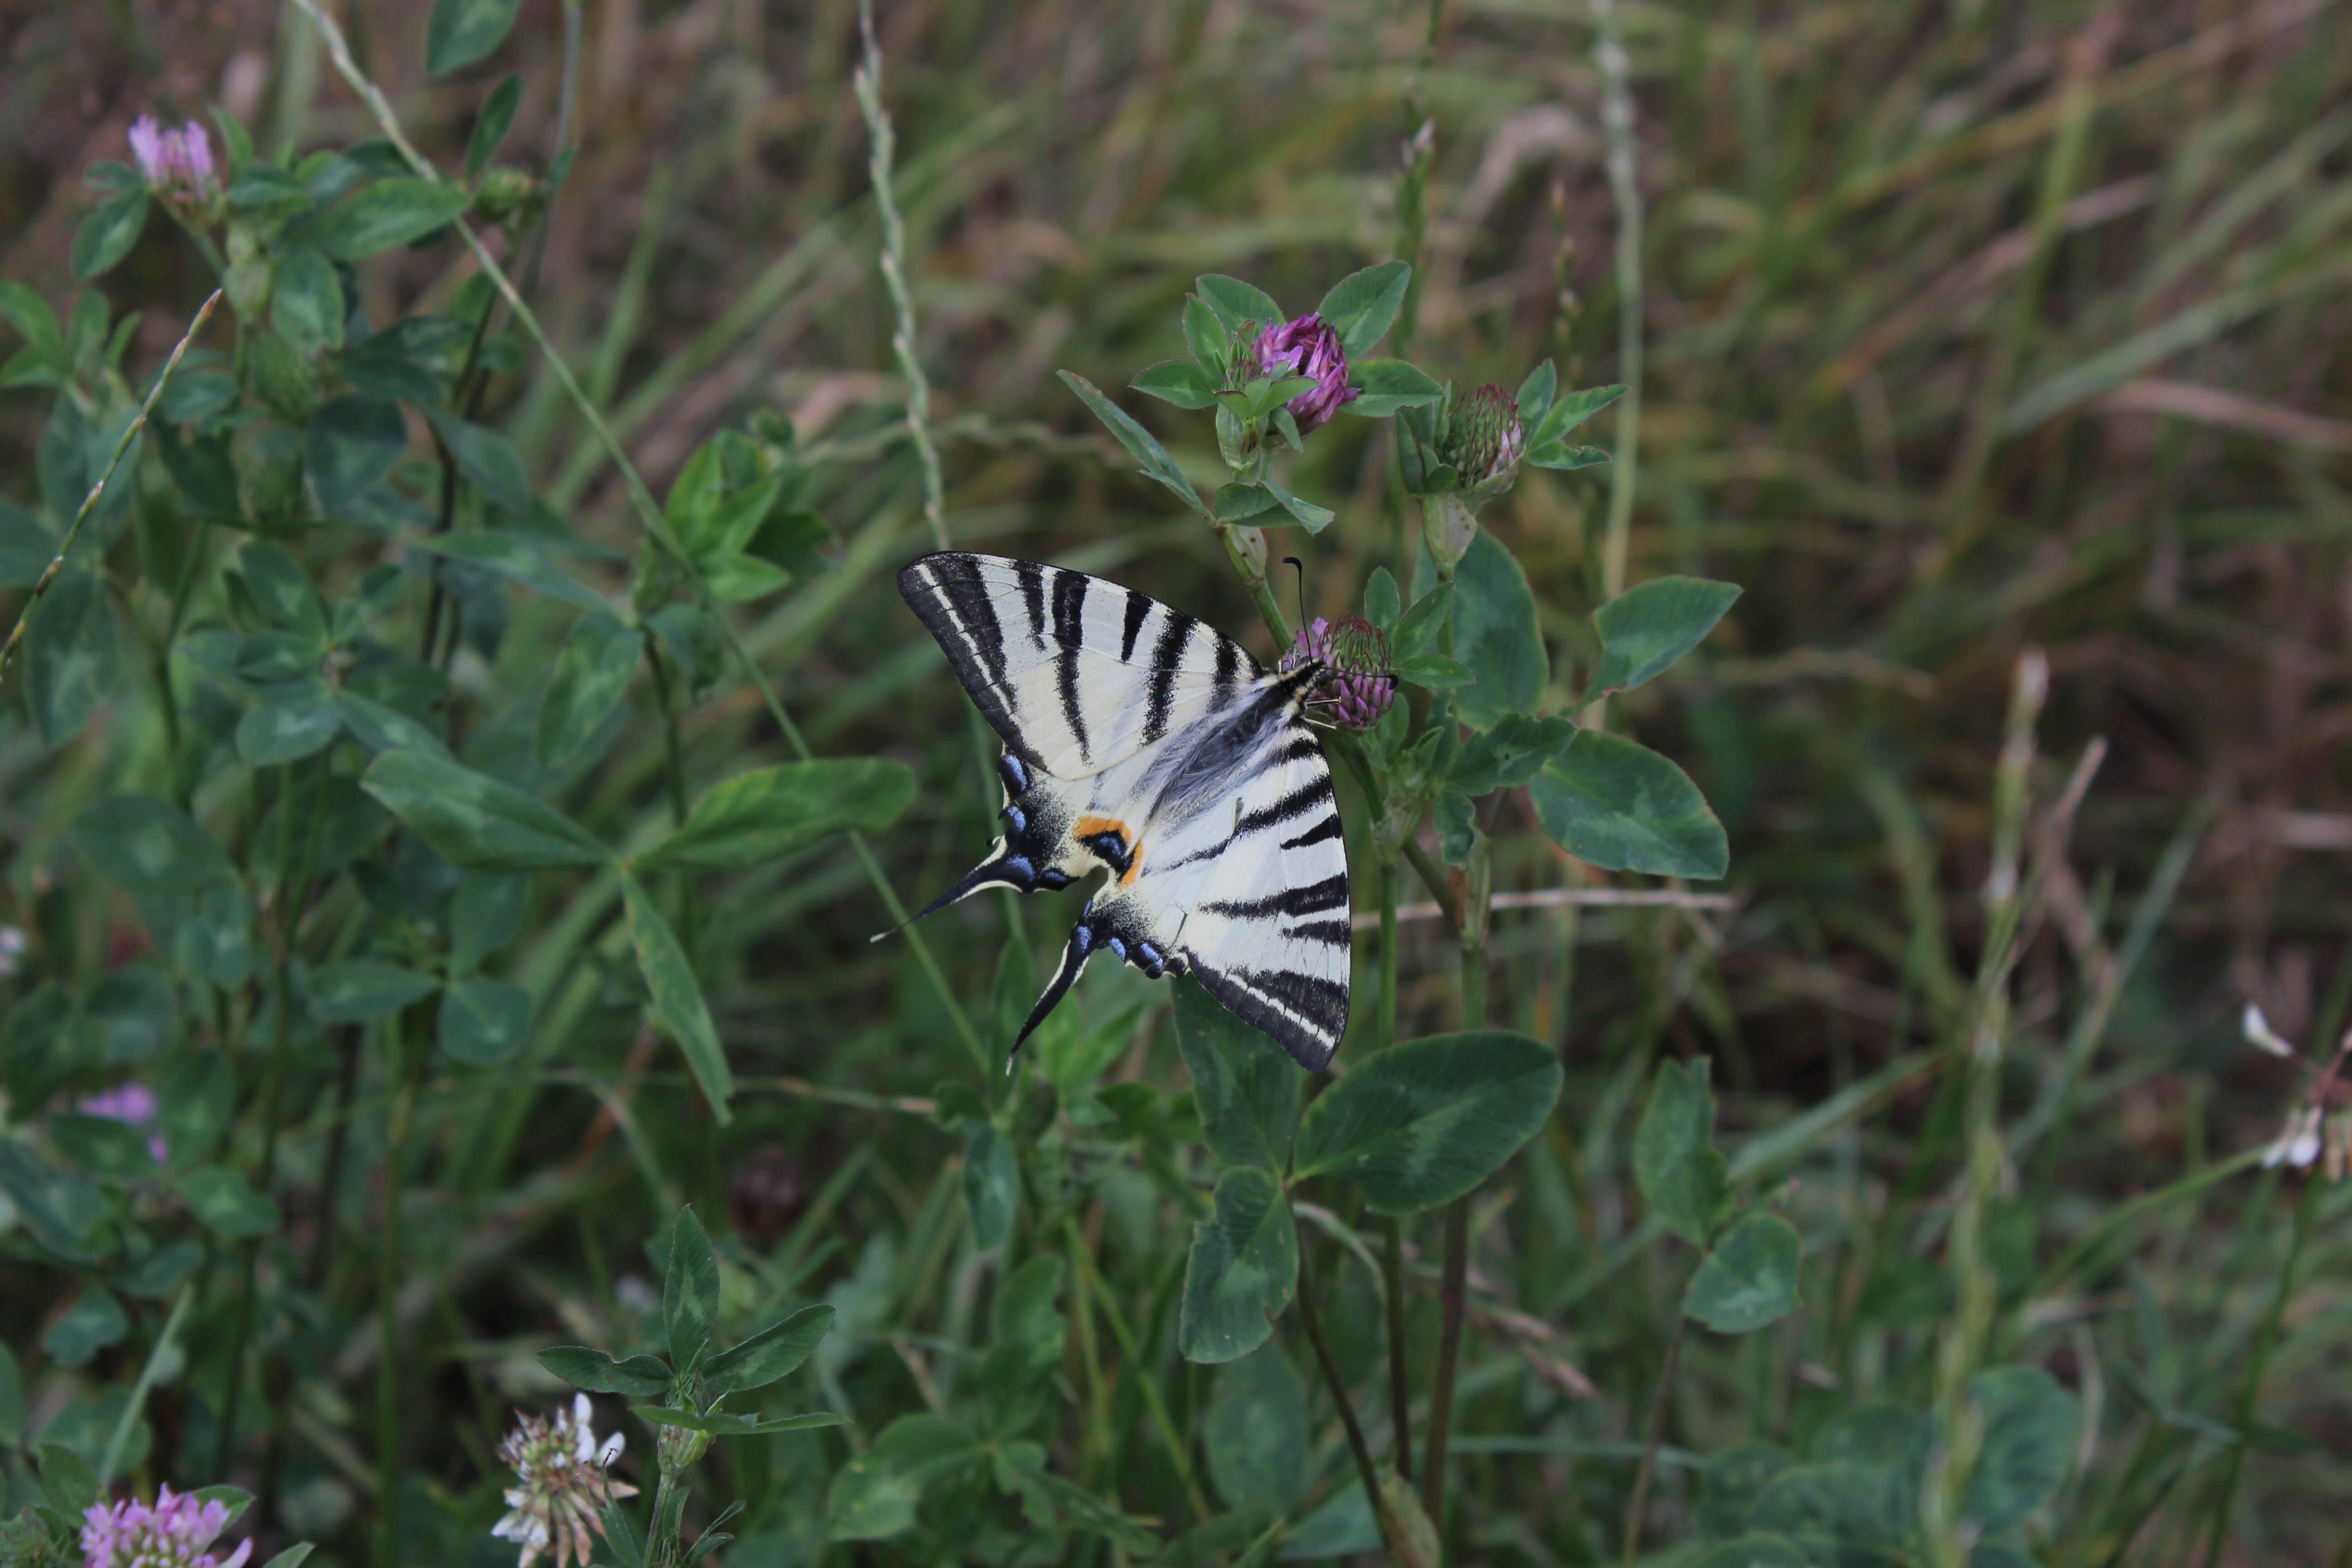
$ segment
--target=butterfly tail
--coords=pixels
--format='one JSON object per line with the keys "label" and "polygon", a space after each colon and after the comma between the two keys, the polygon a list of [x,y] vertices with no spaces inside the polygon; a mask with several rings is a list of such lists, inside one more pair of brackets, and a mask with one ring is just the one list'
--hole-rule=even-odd
{"label": "butterfly tail", "polygon": [[1096,934],[1090,925],[1082,921],[1074,930],[1055,973],[1023,1025],[1008,1054],[1007,1071],[1021,1047],[1066,994],[1097,949]]}
{"label": "butterfly tail", "polygon": [[1001,886],[1023,892],[1033,891],[1038,885],[1033,860],[1026,855],[1006,851],[1001,841],[996,851],[899,924],[869,937],[869,942],[879,942],[932,913],[985,889]]}

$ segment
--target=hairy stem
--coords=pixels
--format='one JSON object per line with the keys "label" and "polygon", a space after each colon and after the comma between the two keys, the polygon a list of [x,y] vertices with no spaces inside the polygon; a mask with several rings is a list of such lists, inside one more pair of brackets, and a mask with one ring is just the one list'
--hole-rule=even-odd
{"label": "hairy stem", "polygon": [[1469,1198],[1465,1195],[1446,1207],[1440,1292],[1442,1315],[1438,1357],[1431,1400],[1423,1487],[1423,1507],[1433,1524],[1442,1528],[1445,1463],[1450,1441],[1451,1417],[1466,1304],[1467,1232]]}
{"label": "hairy stem", "polygon": [[1677,1309],[1652,1402],[1643,1456],[1628,1512],[1622,1555],[1623,1568],[1631,1568],[1636,1560],[1656,1463],[1670,1407],[1675,1374],[1689,1319]]}
{"label": "hairy stem", "polygon": [[1380,1483],[1372,1458],[1346,1387],[1328,1348],[1315,1303],[1308,1264],[1308,1250],[1302,1237],[1298,1245],[1298,1271],[1296,1294],[1302,1321],[1323,1378],[1339,1411],[1367,1500],[1376,1513],[1381,1512]]}

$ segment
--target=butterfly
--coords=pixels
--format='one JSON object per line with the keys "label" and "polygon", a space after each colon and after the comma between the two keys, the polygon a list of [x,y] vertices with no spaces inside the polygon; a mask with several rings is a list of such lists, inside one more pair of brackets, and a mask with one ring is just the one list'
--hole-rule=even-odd
{"label": "butterfly", "polygon": [[1307,718],[1308,700],[1327,671],[1312,661],[1288,672],[1266,672],[1245,649],[1197,618],[1108,580],[1017,559],[946,551],[916,559],[897,578],[901,595],[946,652],[955,674],[1004,746],[998,763],[1006,826],[984,859],[912,917],[916,920],[989,887],[1055,890],[1100,871],[1107,877],[1082,910],[1053,975],[1015,1039],[1016,1051],[1096,957],[1107,954],[1153,977],[1190,974],[1224,1007],[1271,1037],[1308,1071],[1327,1067],[1346,1028],[1351,919],[1344,838],[1328,765]]}

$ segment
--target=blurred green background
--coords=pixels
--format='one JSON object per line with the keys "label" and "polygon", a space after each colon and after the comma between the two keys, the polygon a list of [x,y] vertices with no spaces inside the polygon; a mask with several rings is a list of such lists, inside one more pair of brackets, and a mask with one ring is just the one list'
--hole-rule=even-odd
{"label": "blurred green background", "polygon": [[[2025,1279],[2125,1204],[2272,1138],[2303,1079],[2243,1047],[2239,1010],[2317,1052],[2342,1028],[2352,986],[2352,11],[2324,0],[1627,4],[1643,358],[1629,578],[1686,571],[1743,584],[1746,594],[1706,647],[1628,704],[1625,727],[1685,763],[1728,828],[1732,910],[1507,909],[1496,915],[1494,1016],[1562,1047],[1571,1085],[1481,1265],[1551,1340],[1488,1332],[1465,1430],[1639,1437],[1668,1283],[1607,1261],[1630,1228],[1622,1165],[1639,1068],[1661,1051],[1713,1059],[1733,1142],[1867,1082],[1795,1168],[1811,1311],[1739,1351],[1684,1363],[1670,1441],[1713,1453],[1745,1432],[1785,1434],[1817,1388],[1916,1390],[1939,1303],[1896,1263],[1937,1246],[1951,1170],[1932,1071],[1902,1063],[1950,1044],[1982,935],[1991,779],[2012,672],[2022,649],[2046,653],[2052,691],[2039,736],[2044,795],[2105,746],[2017,977],[2006,1110],[2038,1123],[2005,1189]],[[1583,5],[1369,0],[908,0],[881,7],[886,100],[958,543],[1118,576],[1243,634],[1266,654],[1246,602],[1198,526],[1139,481],[1052,374],[1121,386],[1181,351],[1176,313],[1192,278],[1244,276],[1302,310],[1334,277],[1418,249],[1412,358],[1442,377],[1514,384],[1536,360],[1559,361],[1564,385],[1625,380],[1627,213],[1612,188],[1592,16]],[[813,501],[841,535],[840,569],[763,608],[746,634],[821,752],[880,752],[917,768],[927,788],[880,843],[902,892],[927,892],[982,836],[963,699],[889,575],[925,544],[851,68],[851,0],[587,0],[580,29],[576,159],[536,263],[541,313],[657,491],[714,429],[779,410],[826,461]],[[567,1036],[509,1111],[516,1143],[468,1149],[457,1106],[418,1255],[443,1258],[420,1383],[418,1473],[478,1486],[501,1394],[548,1397],[526,1362],[556,1324],[608,1326],[625,1255],[670,1198],[726,1202],[741,1234],[870,1296],[860,1360],[866,1409],[918,1406],[887,1334],[970,1328],[971,1276],[936,1212],[956,1144],[875,1096],[924,1096],[961,1068],[853,859],[823,850],[732,879],[705,911],[705,977],[748,1094],[721,1136],[635,1021],[626,988],[580,999]],[[2204,1189],[2132,1234],[2134,1247],[2032,1302],[2015,1332],[2091,1415],[2053,1562],[2191,1562],[2229,1483],[2249,1489],[2206,1563],[2317,1563],[2347,1550],[2352,1329],[2340,1194],[2306,1205],[2300,1289],[2273,1302],[2297,1188],[2250,1173]],[[291,8],[233,0],[21,7],[0,18],[0,273],[62,300],[73,230],[131,120],[228,106],[268,149],[373,133]],[[490,86],[525,78],[508,155],[542,170],[554,144],[564,15],[530,0],[512,39],[481,66],[440,79],[422,69],[425,9],[350,0],[345,24],[427,153],[454,163]],[[1470,1562],[1613,1561],[1627,1466],[1465,1440],[1482,1476]],[[1486,517],[1535,584],[1563,700],[1590,669],[1612,470],[1528,472]],[[52,924],[37,907],[73,869],[62,834],[122,736],[103,727],[58,756],[0,727],[0,921]],[[1411,543],[1382,426],[1341,420],[1292,487],[1339,508],[1307,557],[1310,607],[1349,608],[1372,567]],[[582,426],[535,367],[494,382],[485,420],[503,425],[576,532],[634,548],[625,500]],[[152,363],[209,288],[200,262],[161,221],[104,283],[120,308],[145,311],[133,363]],[[562,626],[524,603],[497,665],[460,662],[486,732],[512,721]],[[688,721],[691,770],[705,780],[783,753],[747,689],[724,693]],[[621,836],[657,809],[659,757],[649,743],[567,786],[570,806]],[[1519,801],[1496,827],[1496,890],[1515,894],[1611,882],[1567,860]],[[404,252],[362,271],[377,320],[446,302],[472,268],[460,250]],[[935,922],[950,966],[977,1005],[1004,941],[1004,909],[982,900]],[[1442,1026],[1454,957],[1429,921],[1407,924],[1407,1034]],[[1182,1240],[1146,1191],[1117,1207],[1116,1266],[1146,1279]],[[43,399],[0,395],[0,490],[35,495]],[[2240,1480],[2195,1417],[2248,1418],[2278,1436]],[[59,972],[94,975],[132,941],[96,903]],[[1214,464],[1202,422],[1120,397],[1189,461]],[[1402,155],[1424,123],[1431,151],[1416,247]],[[625,1133],[635,1162],[589,1189],[563,1173]],[[1131,1069],[1172,1080],[1171,1046],[1137,1037]],[[2259,1388],[2242,1387],[2246,1344],[2276,1339]],[[1088,1017],[1108,1020],[1130,993],[1089,981]],[[1597,1394],[1535,1371],[1553,1354],[1583,1368]],[[38,1328],[38,1303],[0,1307],[11,1339]],[[1030,908],[1032,934],[1057,941],[1060,914]]]}

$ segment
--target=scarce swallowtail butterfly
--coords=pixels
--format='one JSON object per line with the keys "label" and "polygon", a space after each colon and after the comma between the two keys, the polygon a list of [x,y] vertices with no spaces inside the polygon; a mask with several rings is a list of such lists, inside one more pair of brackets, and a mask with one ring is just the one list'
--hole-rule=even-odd
{"label": "scarce swallowtail butterfly", "polygon": [[916,914],[916,920],[983,889],[1057,889],[1100,870],[1107,878],[1083,908],[1054,974],[1023,1026],[1015,1049],[1059,1002],[1089,962],[1105,954],[1152,976],[1191,974],[1223,1005],[1274,1039],[1309,1071],[1326,1068],[1344,1032],[1349,1003],[1350,920],[1344,837],[1328,766],[1304,711],[1324,668],[1312,662],[1286,674],[1268,673],[1240,646],[1194,617],[1112,582],[1027,561],[950,551],[920,557],[898,574],[900,593],[944,649],[957,676],[1005,748],[999,761],[1006,828],[982,861]]}

